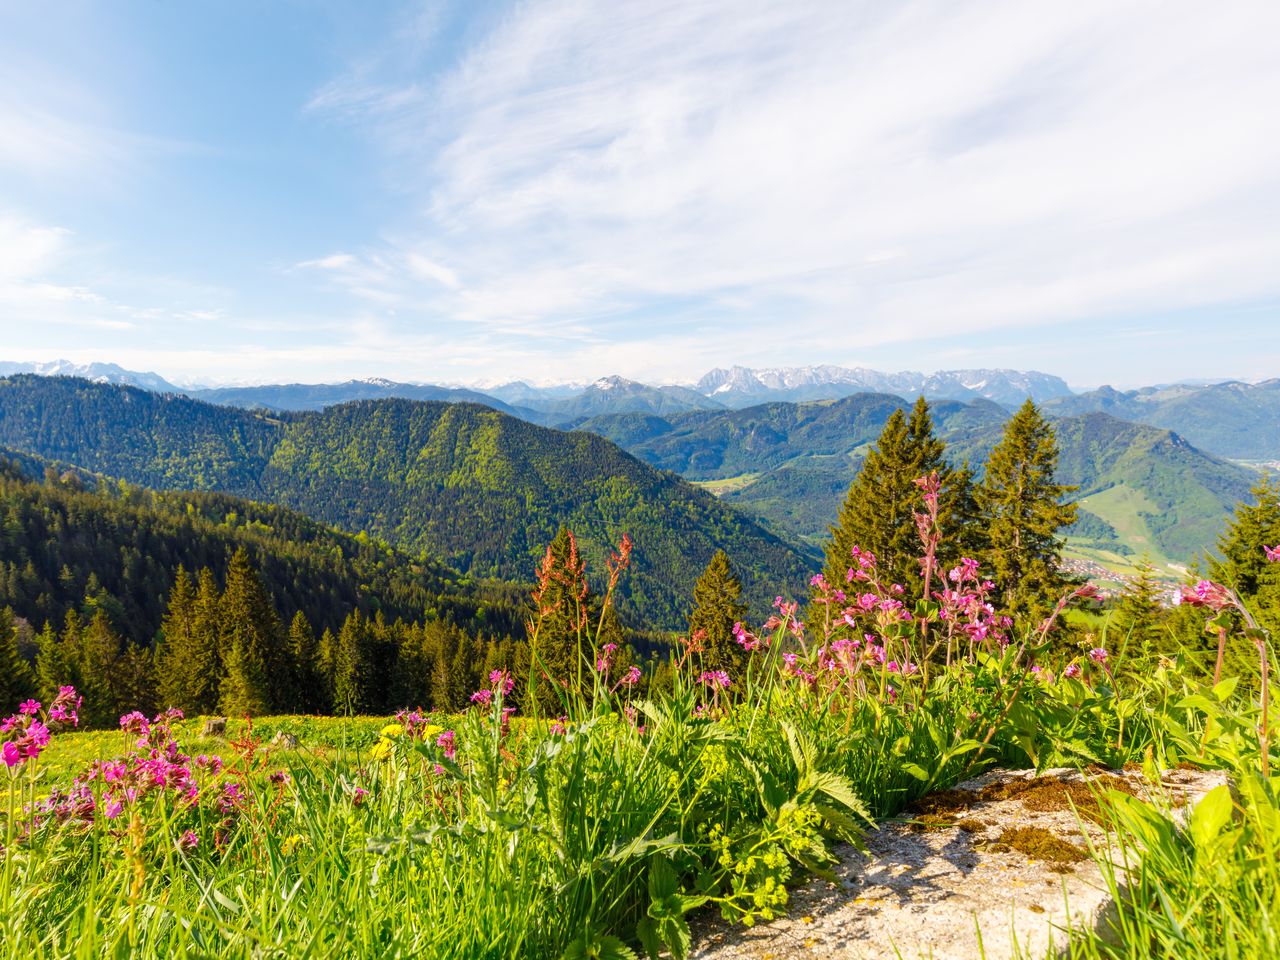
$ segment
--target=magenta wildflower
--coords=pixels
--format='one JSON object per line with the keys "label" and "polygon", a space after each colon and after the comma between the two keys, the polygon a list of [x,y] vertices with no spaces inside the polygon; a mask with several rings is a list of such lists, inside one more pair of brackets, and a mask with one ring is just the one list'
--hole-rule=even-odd
{"label": "magenta wildflower", "polygon": [[41,708],[41,704],[33,699],[29,699],[21,704],[19,708],[19,713],[29,716],[33,716],[38,713]]}
{"label": "magenta wildflower", "polygon": [[1103,648],[1093,648],[1088,655],[1090,659],[1095,663],[1102,664],[1106,664],[1108,659],[1108,652]]}
{"label": "magenta wildflower", "polygon": [[15,743],[6,741],[0,749],[0,755],[6,765],[11,768],[22,763],[25,758]]}
{"label": "magenta wildflower", "polygon": [[199,844],[199,836],[192,830],[186,830],[179,838],[177,842],[178,848],[186,853],[195,850]]}
{"label": "magenta wildflower", "polygon": [[724,689],[729,687],[732,681],[727,672],[720,670],[714,671],[704,671],[699,678],[700,682],[712,689]]}
{"label": "magenta wildflower", "polygon": [[1272,562],[1280,562],[1280,545],[1274,546],[1264,546],[1264,551],[1267,561]]}
{"label": "magenta wildflower", "polygon": [[632,686],[639,682],[642,677],[642,672],[640,666],[632,665],[620,681],[620,685]]}
{"label": "magenta wildflower", "polygon": [[1081,673],[1081,669],[1079,665],[1075,663],[1071,663],[1064,671],[1064,676],[1071,678],[1079,677]]}
{"label": "magenta wildflower", "polygon": [[1202,580],[1190,587],[1184,587],[1177,596],[1178,602],[1197,607],[1205,607],[1214,611],[1222,610],[1233,605],[1234,601],[1233,594],[1225,587],[1210,580]]}
{"label": "magenta wildflower", "polygon": [[452,760],[456,758],[456,735],[454,730],[446,730],[437,737],[436,745],[441,748],[446,758]]}

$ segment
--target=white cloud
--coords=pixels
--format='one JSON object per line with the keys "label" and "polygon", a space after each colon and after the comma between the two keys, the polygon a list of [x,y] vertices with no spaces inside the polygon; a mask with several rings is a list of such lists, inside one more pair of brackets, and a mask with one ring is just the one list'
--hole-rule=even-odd
{"label": "white cloud", "polygon": [[[1280,59],[1273,56],[1280,6],[1268,3],[882,3],[709,0],[632,4],[568,0],[517,6],[443,78],[406,69],[393,83],[369,67],[317,94],[313,107],[358,122],[382,146],[401,183],[422,182],[418,214],[388,226],[394,238],[342,267],[351,292],[372,300],[504,331],[552,336],[580,345],[563,353],[565,367],[608,358],[593,343],[621,343],[625,371],[642,365],[635,342],[662,343],[670,373],[691,373],[697,356],[766,359],[780,335],[836,360],[877,344],[1280,296],[1280,112]],[[649,310],[644,329],[618,330],[617,318]]]}

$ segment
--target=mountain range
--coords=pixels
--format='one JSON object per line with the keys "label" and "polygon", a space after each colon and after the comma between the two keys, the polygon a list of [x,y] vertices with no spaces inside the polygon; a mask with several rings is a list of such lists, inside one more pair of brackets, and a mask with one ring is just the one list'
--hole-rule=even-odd
{"label": "mountain range", "polygon": [[416,556],[420,554],[477,577],[529,581],[545,547],[563,523],[577,533],[598,577],[609,548],[627,531],[635,541],[633,568],[620,597],[620,608],[662,629],[682,627],[694,581],[718,547],[735,557],[748,596],[762,612],[774,593],[801,590],[810,565],[802,553],[752,519],[675,475],[655,469],[593,433],[550,430],[477,404],[393,399],[354,401],[315,412],[276,414],[220,406],[186,397],[62,377],[20,375],[0,380],[0,446],[157,489],[212,490],[280,505],[352,533],[364,531]]}

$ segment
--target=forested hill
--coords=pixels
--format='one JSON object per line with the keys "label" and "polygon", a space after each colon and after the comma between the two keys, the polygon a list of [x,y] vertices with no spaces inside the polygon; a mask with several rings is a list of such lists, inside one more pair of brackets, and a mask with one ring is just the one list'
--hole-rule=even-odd
{"label": "forested hill", "polygon": [[[821,544],[852,479],[891,413],[905,402],[885,394],[861,394],[834,401],[765,404],[733,411],[697,411],[665,416],[633,414],[603,416],[584,422],[580,428],[606,435],[648,462],[710,484],[730,503],[750,511],[794,540]],[[1060,450],[1059,479],[1080,489],[1081,522],[1071,535],[1111,549],[1184,563],[1210,549],[1233,505],[1246,496],[1257,473],[1199,450],[1173,431],[1095,413],[1053,420]],[[953,463],[969,462],[978,471],[1002,433],[1008,411],[988,400],[940,401],[931,405],[932,416]]]}
{"label": "forested hill", "polygon": [[502,584],[477,584],[434,562],[413,558],[371,539],[338,532],[293,511],[217,493],[158,492],[102,478],[88,478],[60,469],[46,471],[38,459],[0,450],[0,608],[8,606],[37,627],[47,621],[59,626],[68,610],[104,605],[115,625],[137,644],[150,643],[159,627],[177,568],[193,573],[207,567],[221,580],[234,550],[243,546],[286,621],[300,610],[316,628],[337,631],[351,610],[403,619],[441,618],[471,630],[514,635],[521,631],[525,605],[524,591]]}
{"label": "forested hill", "polygon": [[411,552],[425,552],[448,565],[481,576],[528,580],[542,551],[562,523],[575,530],[598,576],[607,550],[625,531],[636,541],[632,572],[624,584],[621,609],[657,627],[680,628],[688,611],[694,581],[717,548],[725,548],[739,569],[748,597],[762,605],[778,591],[802,590],[808,562],[789,545],[686,481],[646,465],[599,436],[545,429],[477,405],[391,400],[353,402],[319,412],[270,417],[178,397],[72,379],[23,376],[0,380],[0,445],[155,487],[217,490],[278,503],[352,532],[365,531]]}

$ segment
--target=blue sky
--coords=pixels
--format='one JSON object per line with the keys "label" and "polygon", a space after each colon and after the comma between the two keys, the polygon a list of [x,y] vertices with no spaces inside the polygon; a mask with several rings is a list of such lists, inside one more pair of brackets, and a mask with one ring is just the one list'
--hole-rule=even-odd
{"label": "blue sky", "polygon": [[1189,377],[1280,377],[1280,67],[1280,5],[1269,3],[789,2],[744,0],[360,3],[0,2],[0,360],[107,360],[188,382],[320,381],[368,375],[442,382],[583,379],[614,373],[650,381],[693,379],[712,366],[832,363],[898,370],[1010,365],[1061,374],[1075,385],[1131,385]]}

